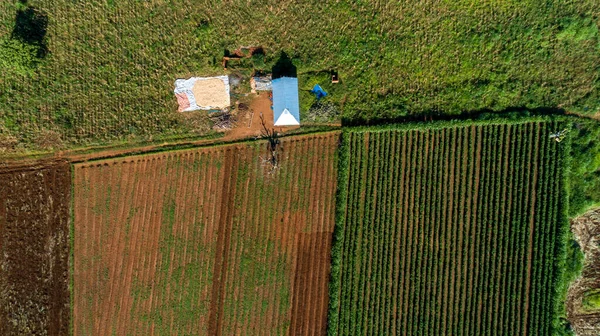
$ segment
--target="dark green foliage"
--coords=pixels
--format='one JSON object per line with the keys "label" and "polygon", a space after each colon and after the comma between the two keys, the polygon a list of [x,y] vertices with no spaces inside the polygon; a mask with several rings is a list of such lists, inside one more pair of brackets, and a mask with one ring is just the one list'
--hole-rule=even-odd
{"label": "dark green foliage", "polygon": [[11,73],[12,72],[19,75],[29,75],[33,74],[35,68],[39,61],[36,56],[38,49],[36,46],[30,45],[19,40],[8,38],[0,41],[0,71],[7,73]]}
{"label": "dark green foliage", "polygon": [[15,25],[12,32],[12,38],[22,41],[24,43],[37,47],[36,58],[44,58],[48,52],[46,44],[46,37],[48,22],[48,18],[46,14],[31,6],[25,6],[25,4],[21,4],[18,9],[15,20]]}
{"label": "dark green foliage", "polygon": [[579,119],[574,121],[571,130],[567,136],[571,139],[571,163],[568,176],[570,181],[569,200],[569,216],[574,217],[584,212],[591,207],[600,204],[600,122],[593,120]]}
{"label": "dark green foliage", "polygon": [[48,51],[46,43],[46,36],[48,21],[47,15],[33,7],[21,2],[18,3],[13,30],[9,37],[0,38],[0,71],[4,72],[8,75],[12,74],[23,75],[29,75],[33,74],[41,59],[47,55]]}
{"label": "dark green foliage", "polygon": [[265,63],[265,55],[262,53],[253,53],[251,57],[253,68],[260,71],[266,70],[267,67]]}
{"label": "dark green foliage", "polygon": [[349,138],[348,134],[344,133],[341,136],[340,146],[338,150],[338,178],[336,198],[336,216],[331,253],[331,263],[329,289],[328,324],[328,335],[338,335],[337,327],[339,322],[339,314],[337,313],[339,309],[341,280],[340,274],[341,268],[341,261],[345,237],[344,232],[344,224],[346,221],[347,197],[348,188],[347,186],[349,174],[348,170],[349,166],[349,157],[348,144]]}
{"label": "dark green foliage", "polygon": [[568,328],[563,324],[565,287],[580,267],[576,245],[568,245],[566,165],[568,160],[569,141],[557,142],[548,137],[554,129],[567,126],[564,121],[538,117],[527,119],[503,121],[496,120],[410,124],[348,129],[343,133],[339,169],[338,213],[332,255],[332,276],[330,286],[329,335],[391,334],[393,329],[410,334],[445,334],[487,335],[493,332],[503,335],[520,335],[524,334],[557,335]]}

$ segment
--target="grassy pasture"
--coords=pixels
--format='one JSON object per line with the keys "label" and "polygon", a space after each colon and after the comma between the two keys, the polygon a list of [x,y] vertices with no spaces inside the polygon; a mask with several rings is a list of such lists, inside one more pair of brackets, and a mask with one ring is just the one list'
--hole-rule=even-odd
{"label": "grassy pasture", "polygon": [[[118,1],[106,0],[73,1],[67,0],[29,0],[26,6],[32,6],[47,19],[46,35],[42,38],[48,52],[44,59],[35,60],[25,57],[5,58],[0,79],[0,141],[5,150],[24,148],[46,148],[129,139],[142,139],[203,133],[209,129],[203,112],[185,116],[177,113],[172,90],[174,78],[192,75],[212,75],[222,73],[220,62],[224,49],[233,50],[241,46],[263,45],[267,54],[264,67],[271,67],[282,49],[291,56],[303,84],[321,76],[322,71],[338,70],[341,82],[327,99],[338,106],[348,120],[367,120],[428,113],[454,114],[481,109],[501,110],[511,107],[558,107],[590,114],[598,112],[600,71],[598,24],[599,2],[592,0],[565,2],[496,0],[476,1],[278,1],[274,0],[213,2],[185,0]],[[19,6],[17,0],[0,2],[0,45],[5,54],[16,48],[26,54],[30,48],[10,40]],[[247,75],[253,70],[246,65],[233,66],[233,71]],[[302,105],[305,110],[312,104],[310,96],[302,93]],[[33,64],[33,73],[22,69]]]}

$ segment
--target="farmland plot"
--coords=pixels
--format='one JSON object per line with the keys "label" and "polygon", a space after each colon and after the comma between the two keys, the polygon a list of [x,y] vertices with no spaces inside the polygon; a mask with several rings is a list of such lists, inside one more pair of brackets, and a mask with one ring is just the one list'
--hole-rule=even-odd
{"label": "farmland plot", "polygon": [[331,235],[333,231],[337,166],[335,156],[340,133],[282,139],[279,169],[272,175],[261,159],[267,155],[265,142],[173,152],[79,164],[75,166],[74,321],[74,335],[138,334],[143,335],[185,334],[226,335],[241,333],[262,335],[324,333],[326,326]]}
{"label": "farmland plot", "polygon": [[0,168],[0,335],[67,335],[70,321],[69,297],[69,208],[71,193],[71,174],[69,165],[64,162],[53,162],[39,165],[19,167],[15,169]]}
{"label": "farmland plot", "polygon": [[560,127],[556,122],[536,121],[528,123],[476,125],[455,124],[445,128],[357,130],[344,132],[342,144],[340,210],[333,252],[330,316],[328,332],[332,335],[551,335],[556,312],[556,283],[560,276],[558,258],[566,225],[564,182],[565,160],[568,144],[554,141],[548,135]]}

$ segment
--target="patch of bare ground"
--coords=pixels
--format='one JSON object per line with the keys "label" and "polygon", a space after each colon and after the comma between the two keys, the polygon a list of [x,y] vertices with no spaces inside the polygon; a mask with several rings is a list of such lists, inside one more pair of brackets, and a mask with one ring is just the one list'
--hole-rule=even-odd
{"label": "patch of bare ground", "polygon": [[69,211],[71,183],[70,166],[65,162],[38,162],[30,165],[0,167],[0,335],[65,335],[69,333],[70,308],[69,279]]}
{"label": "patch of bare ground", "polygon": [[584,266],[581,276],[573,282],[569,288],[566,301],[567,315],[573,329],[578,336],[595,336],[600,334],[600,312],[594,312],[586,311],[582,305],[584,295],[587,291],[600,288],[600,208],[589,212],[571,221],[571,228],[585,256]]}
{"label": "patch of bare ground", "polygon": [[270,92],[258,92],[256,95],[252,94],[249,102],[246,107],[245,103],[239,104],[244,108],[238,108],[236,117],[237,121],[235,125],[232,129],[225,132],[224,141],[230,141],[261,136],[263,129],[262,119],[264,120],[265,126],[270,130],[274,128],[276,132],[283,133],[287,131],[299,128],[299,126],[283,127],[274,127],[272,103],[270,96]]}

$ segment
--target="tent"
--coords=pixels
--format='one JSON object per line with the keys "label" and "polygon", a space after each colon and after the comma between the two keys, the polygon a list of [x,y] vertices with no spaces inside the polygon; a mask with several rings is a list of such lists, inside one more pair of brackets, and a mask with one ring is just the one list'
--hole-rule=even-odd
{"label": "tent", "polygon": [[299,110],[298,79],[290,77],[283,77],[272,80],[273,98],[273,104],[274,126],[291,126],[300,125]]}
{"label": "tent", "polygon": [[327,92],[326,92],[321,88],[319,84],[316,84],[310,92],[314,94],[315,94],[317,100],[319,100],[324,97],[327,96]]}

